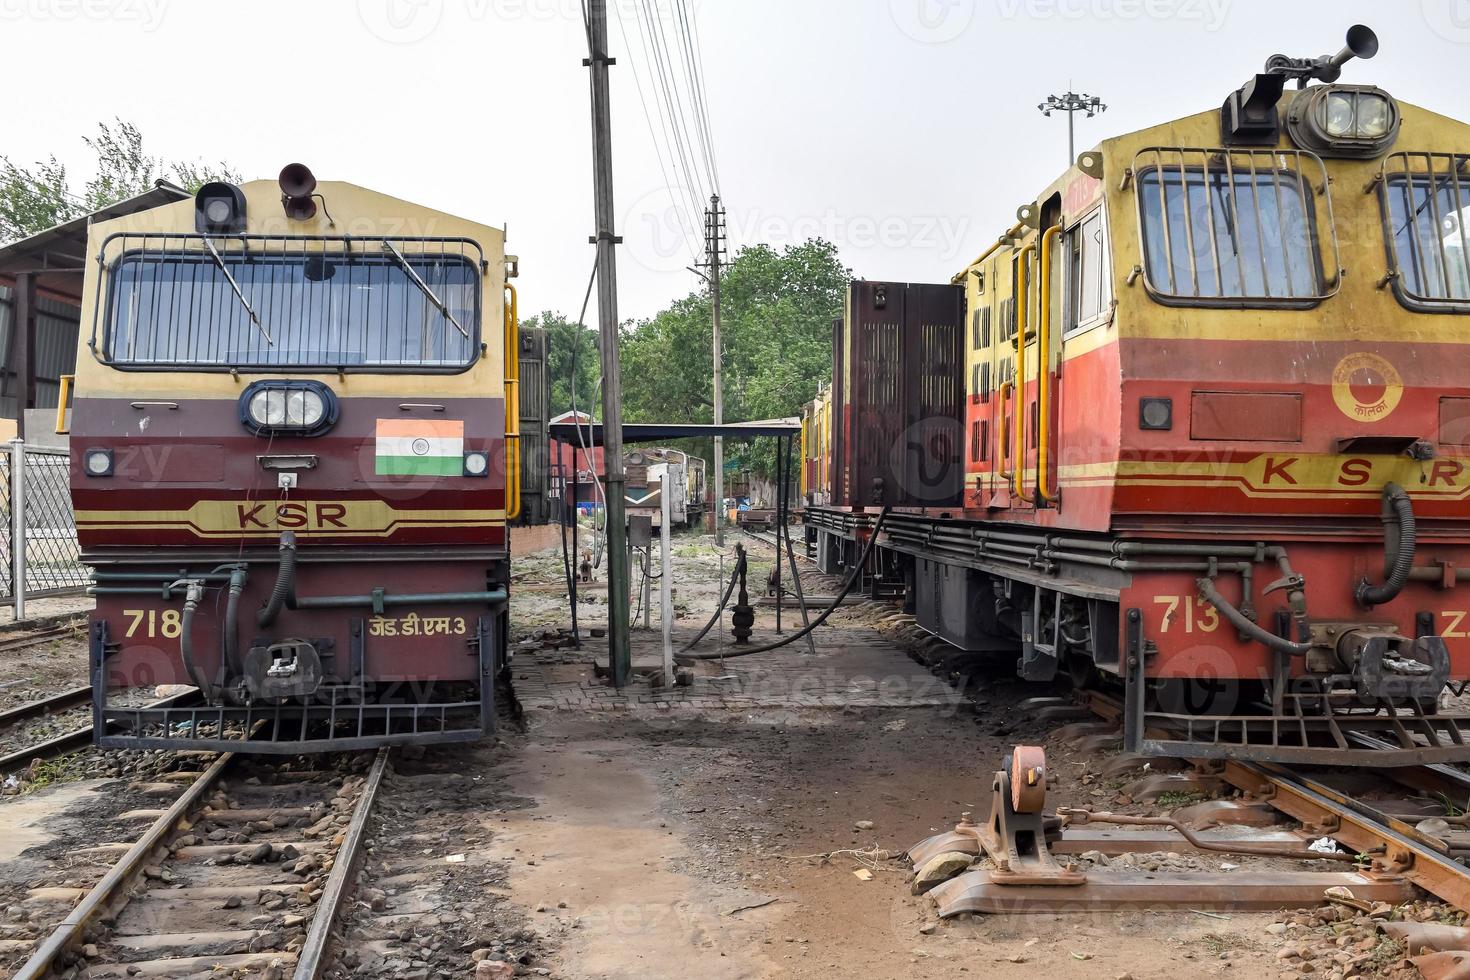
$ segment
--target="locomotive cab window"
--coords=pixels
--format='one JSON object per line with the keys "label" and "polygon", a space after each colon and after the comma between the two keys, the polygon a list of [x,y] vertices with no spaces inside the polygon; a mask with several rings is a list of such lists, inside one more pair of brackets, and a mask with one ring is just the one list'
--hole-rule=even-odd
{"label": "locomotive cab window", "polygon": [[479,352],[480,269],[471,243],[449,245],[434,243],[260,241],[184,239],[174,236],[156,246],[124,242],[119,256],[110,263],[105,318],[98,354],[105,362],[121,368],[219,370],[232,369],[457,372],[472,366]]}
{"label": "locomotive cab window", "polygon": [[[1312,178],[1302,169],[1309,159],[1321,169],[1321,161],[1309,154],[1177,150],[1178,160],[1138,169],[1137,185],[1146,287],[1158,301],[1173,305],[1311,307],[1331,294],[1321,260]],[[1282,161],[1292,161],[1300,166],[1284,168]]]}
{"label": "locomotive cab window", "polygon": [[1430,160],[1431,172],[1390,174],[1384,177],[1381,197],[1393,270],[1395,293],[1408,308],[1437,311],[1470,312],[1470,232],[1464,225],[1470,218],[1470,174],[1465,173],[1466,156]]}
{"label": "locomotive cab window", "polygon": [[1066,332],[1071,333],[1103,322],[1111,311],[1113,296],[1102,211],[1098,210],[1067,232],[1065,236],[1068,280]]}

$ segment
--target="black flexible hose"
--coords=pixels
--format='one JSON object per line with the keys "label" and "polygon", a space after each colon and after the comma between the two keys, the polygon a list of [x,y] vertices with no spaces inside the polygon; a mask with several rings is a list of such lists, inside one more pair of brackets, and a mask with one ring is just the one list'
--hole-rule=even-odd
{"label": "black flexible hose", "polygon": [[288,599],[294,597],[295,585],[296,539],[293,531],[288,530],[282,532],[280,537],[278,574],[270,597],[266,605],[258,612],[257,621],[262,628],[272,626]]}
{"label": "black flexible hose", "polygon": [[1390,602],[1398,596],[1409,579],[1416,551],[1416,522],[1409,496],[1399,484],[1389,483],[1384,490],[1385,524],[1392,517],[1397,517],[1398,529],[1397,541],[1391,544],[1385,534],[1386,563],[1390,573],[1382,585],[1372,586],[1365,577],[1355,588],[1355,597],[1359,603],[1369,608]]}
{"label": "black flexible hose", "polygon": [[746,555],[742,550],[740,556],[725,592],[716,609],[706,624],[692,640],[681,650],[681,654],[687,651],[699,643],[719,619],[721,615],[726,608],[740,574],[746,563]]}
{"label": "black flexible hose", "polygon": [[885,505],[862,552],[851,573],[836,597],[818,616],[802,629],[775,642],[755,647],[744,647],[731,651],[714,651],[697,654],[682,653],[675,657],[676,662],[686,665],[696,661],[724,659],[750,655],[776,649],[803,638],[823,624],[842,603],[857,582],[877,541],[891,508]]}
{"label": "black flexible hose", "polygon": [[223,663],[228,672],[227,682],[242,675],[243,665],[239,656],[238,629],[238,611],[240,598],[249,573],[243,565],[231,571],[227,597],[222,640]]}
{"label": "black flexible hose", "polygon": [[199,668],[193,656],[192,639],[192,630],[194,614],[202,593],[201,587],[196,584],[189,584],[180,624],[180,646],[181,658],[187,672],[195,685],[205,697],[209,704],[215,704],[215,688],[209,684],[207,678]]}
{"label": "black flexible hose", "polygon": [[1246,616],[1237,608],[1217,592],[1213,580],[1201,577],[1196,583],[1201,597],[1214,608],[1233,626],[1241,633],[1276,651],[1294,656],[1305,656],[1313,644],[1293,641],[1270,632]]}

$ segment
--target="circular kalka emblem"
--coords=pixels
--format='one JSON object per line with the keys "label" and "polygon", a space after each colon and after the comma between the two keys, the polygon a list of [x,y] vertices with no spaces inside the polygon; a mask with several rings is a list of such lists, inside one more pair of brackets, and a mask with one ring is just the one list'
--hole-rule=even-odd
{"label": "circular kalka emblem", "polygon": [[411,448],[413,453],[418,456],[424,456],[428,454],[430,446],[428,441],[423,438],[415,438],[411,444]]}
{"label": "circular kalka emblem", "polygon": [[1369,423],[1380,422],[1393,413],[1403,396],[1403,379],[1391,362],[1376,354],[1364,352],[1347,355],[1337,364],[1333,374],[1333,393],[1336,404],[1346,416],[1357,421]]}

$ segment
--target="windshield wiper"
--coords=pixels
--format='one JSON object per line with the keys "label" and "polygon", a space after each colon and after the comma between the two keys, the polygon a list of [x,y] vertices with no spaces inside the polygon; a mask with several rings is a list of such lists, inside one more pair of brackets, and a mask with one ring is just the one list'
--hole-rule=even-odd
{"label": "windshield wiper", "polygon": [[208,237],[203,237],[203,242],[215,263],[227,280],[240,302],[248,313],[251,320],[258,328],[269,346],[273,346],[273,340],[269,332],[264,326],[227,267],[222,258]]}
{"label": "windshield wiper", "polygon": [[461,325],[447,306],[424,280],[419,276],[406,259],[389,241],[383,239],[382,244],[384,249],[390,253],[400,267],[418,287],[424,295],[454,326],[465,338],[469,339],[469,334],[465,327]]}

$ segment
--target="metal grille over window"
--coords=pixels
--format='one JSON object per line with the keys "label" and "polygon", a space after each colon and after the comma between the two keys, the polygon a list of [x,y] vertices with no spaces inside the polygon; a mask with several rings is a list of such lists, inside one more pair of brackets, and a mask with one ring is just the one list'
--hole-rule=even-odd
{"label": "metal grille over window", "polygon": [[1399,298],[1408,306],[1470,312],[1470,235],[1465,226],[1470,217],[1470,155],[1402,152],[1389,155],[1377,180],[1393,265],[1383,284],[1392,281]]}
{"label": "metal grille over window", "polygon": [[97,259],[106,273],[104,294],[99,296],[91,343],[105,361],[120,367],[153,368],[183,366],[198,370],[242,368],[380,371],[460,371],[478,357],[483,257],[477,244],[467,239],[222,236],[123,233],[108,237]]}
{"label": "metal grille over window", "polygon": [[[1184,305],[1309,307],[1335,294],[1341,283],[1339,253],[1326,170],[1320,158],[1306,151],[1152,147],[1139,152],[1134,163],[1146,287],[1159,301]],[[1331,245],[1330,262],[1321,254],[1324,242]]]}

